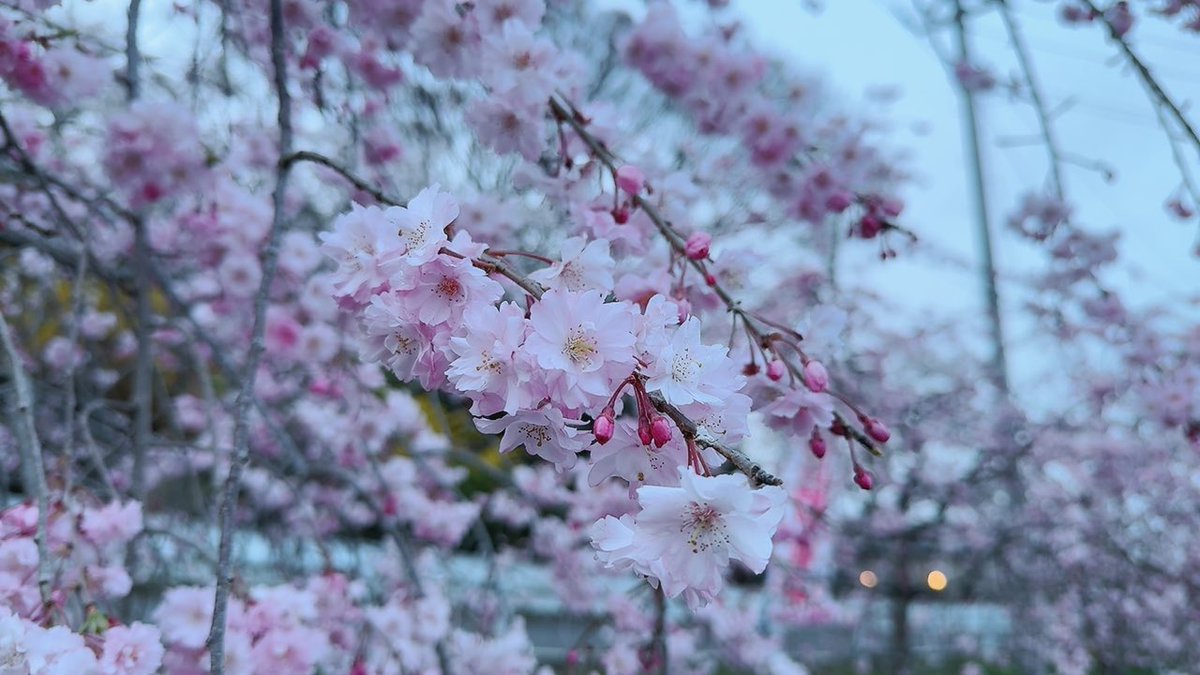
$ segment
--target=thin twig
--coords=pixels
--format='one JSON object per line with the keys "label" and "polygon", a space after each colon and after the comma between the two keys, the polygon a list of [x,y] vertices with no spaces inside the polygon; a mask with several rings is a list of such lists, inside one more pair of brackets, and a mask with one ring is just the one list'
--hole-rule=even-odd
{"label": "thin twig", "polygon": [[37,522],[36,543],[38,556],[37,567],[37,581],[43,606],[48,608],[52,605],[50,562],[47,539],[49,506],[49,490],[47,485],[41,443],[37,433],[33,412],[33,395],[31,383],[24,369],[8,323],[0,312],[0,342],[7,357],[10,375],[15,391],[9,406],[17,438],[23,471],[24,486],[26,494],[35,498],[37,503]]}
{"label": "thin twig", "polygon": [[390,198],[381,191],[334,160],[319,153],[304,150],[291,153],[281,158],[281,163],[289,167],[297,162],[304,161],[322,165],[336,172],[349,182],[357,189],[370,195],[376,202],[391,206],[403,206],[403,203]]}
{"label": "thin twig", "polygon": [[[1000,303],[986,186],[984,181],[980,125],[978,118],[974,92],[959,80],[958,88],[963,98],[963,111],[966,119],[965,130],[968,143],[968,159],[976,210],[975,217],[978,237],[982,255],[982,268],[985,305],[991,330],[992,354],[990,373],[993,385],[1003,395],[1007,396],[1010,390],[1009,384],[1003,320]],[[967,37],[965,21],[965,11],[961,0],[955,0],[954,26],[959,50],[959,62],[971,63],[970,45]]]}
{"label": "thin twig", "polygon": [[1007,0],[997,0],[1000,13],[1014,51],[1039,124],[1041,137],[1049,157],[1051,182],[1055,195],[1061,203],[1065,200],[1065,186],[1062,174],[1062,154],[1049,115],[1031,57],[1022,32]]}
{"label": "thin twig", "polygon": [[1133,50],[1129,43],[1117,28],[1092,0],[1083,0],[1084,4],[1092,11],[1093,15],[1101,18],[1108,30],[1110,38],[1120,49],[1139,76],[1145,87],[1149,90],[1151,94],[1175,119],[1185,134],[1191,141],[1198,153],[1200,153],[1200,134],[1183,113],[1181,109],[1162,87],[1155,78],[1146,64]]}
{"label": "thin twig", "polygon": [[257,372],[265,346],[265,318],[270,288],[277,270],[279,245],[285,225],[286,191],[292,165],[282,160],[292,153],[291,99],[288,89],[287,61],[282,0],[270,0],[271,57],[274,69],[274,85],[278,101],[278,114],[280,159],[276,168],[276,180],[273,195],[273,221],[263,256],[264,260],[262,279],[254,300],[254,319],[250,349],[243,371],[244,377],[235,405],[234,450],[224,487],[219,514],[220,536],[213,620],[207,642],[210,653],[210,671],[215,675],[225,675],[224,644],[228,598],[233,580],[231,555],[236,505],[242,472],[249,459],[249,418]]}

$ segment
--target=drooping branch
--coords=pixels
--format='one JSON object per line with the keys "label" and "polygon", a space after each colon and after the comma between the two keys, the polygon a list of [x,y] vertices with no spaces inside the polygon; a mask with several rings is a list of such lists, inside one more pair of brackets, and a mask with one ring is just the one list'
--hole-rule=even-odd
{"label": "drooping branch", "polygon": [[[551,98],[550,106],[555,118],[567,123],[609,171],[616,172],[619,161],[607,147],[586,128],[579,113],[570,105]],[[701,262],[686,256],[685,239],[661,214],[655,206],[640,195],[634,195],[633,201],[648,217],[676,254],[693,266],[702,276],[708,274]],[[779,325],[747,311],[717,280],[708,286],[722,301],[735,319],[741,320],[750,338],[759,345],[767,339],[767,332],[755,324],[761,323],[771,329],[780,329]],[[696,436],[697,442],[718,452],[744,473],[760,484],[779,485],[781,481],[751,461],[741,452],[723,445],[702,435]],[[844,420],[839,414],[835,413],[835,419],[842,423],[849,433],[872,454],[879,456],[881,452],[872,440]],[[662,400],[661,405],[656,400],[656,407],[679,424],[679,419],[687,419],[685,415]],[[788,368],[795,371],[794,366],[789,363]],[[691,429],[695,429],[695,424],[690,422]]]}
{"label": "drooping branch", "polygon": [[354,186],[357,190],[367,193],[378,203],[391,206],[400,206],[404,204],[392,199],[370,183],[355,174],[334,160],[316,152],[301,150],[286,155],[281,159],[281,163],[289,167],[300,161],[315,163],[330,169],[337,173]]}
{"label": "drooping branch", "polygon": [[23,366],[8,322],[0,311],[0,345],[6,358],[9,376],[14,390],[9,406],[10,413],[17,440],[23,472],[23,482],[26,495],[35,499],[38,511],[37,516],[36,544],[37,550],[37,582],[42,603],[47,608],[51,606],[51,578],[47,536],[48,532],[49,494],[40,439],[36,429],[33,408],[33,391],[28,375]]}
{"label": "drooping branch", "polygon": [[1037,75],[1024,36],[1007,0],[997,0],[999,11],[1015,55],[1038,122],[1042,140],[1048,155],[1052,190],[1060,202],[1065,200],[1065,186],[1062,173],[1064,158],[1053,127]]}
{"label": "drooping branch", "polygon": [[[968,161],[974,195],[976,225],[982,257],[982,270],[985,304],[989,322],[992,342],[991,375],[993,386],[1006,398],[1010,390],[1005,343],[1005,335],[999,295],[992,232],[985,180],[983,173],[983,158],[980,138],[981,134],[974,91],[964,83],[959,82],[959,90],[963,100],[963,111],[966,122],[965,133],[967,139]],[[959,50],[958,56],[961,63],[971,63],[971,52],[965,24],[965,11],[961,0],[955,0],[954,26]]]}
{"label": "drooping branch", "polygon": [[1083,0],[1084,4],[1103,22],[1108,31],[1110,39],[1116,44],[1156,102],[1168,111],[1195,148],[1200,154],[1200,133],[1183,112],[1180,107],[1165,90],[1153,74],[1148,66],[1133,49],[1125,35],[1092,0]]}
{"label": "drooping branch", "polygon": [[216,586],[212,624],[207,642],[210,653],[210,671],[216,675],[223,675],[225,671],[224,650],[228,599],[233,580],[232,551],[234,519],[242,472],[249,459],[249,420],[258,368],[265,348],[265,326],[269,292],[277,271],[280,242],[285,226],[286,192],[292,165],[283,160],[291,154],[293,138],[282,0],[270,0],[271,61],[274,69],[274,87],[278,102],[279,150],[280,158],[276,166],[276,179],[272,197],[273,215],[271,228],[263,254],[263,274],[254,301],[254,318],[250,348],[243,370],[244,377],[235,405],[235,426],[233,455],[223,489],[219,517],[220,537]]}
{"label": "drooping branch", "polygon": [[[696,438],[698,443],[713,450],[722,456],[757,485],[781,485],[782,481],[770,473],[739,450],[725,445],[705,434],[699,432],[696,424],[681,411],[660,398],[654,402],[659,410],[672,418],[683,433]],[[402,206],[404,202],[388,196],[333,160],[317,153],[302,151],[285,156],[284,162],[309,161],[328,167],[343,176],[351,183],[375,197],[378,202],[387,205]],[[532,297],[539,300],[545,289],[500,258],[485,253],[474,263],[486,271],[497,273],[509,279]],[[637,196],[636,203],[645,210],[674,248],[682,254],[684,245],[682,237],[666,222],[651,203]],[[597,154],[604,153],[602,160],[615,171],[616,167],[610,153],[580,125],[576,130]],[[742,312],[739,305],[720,285],[713,288],[732,310]],[[551,100],[552,110],[561,115],[568,114],[558,101]]]}

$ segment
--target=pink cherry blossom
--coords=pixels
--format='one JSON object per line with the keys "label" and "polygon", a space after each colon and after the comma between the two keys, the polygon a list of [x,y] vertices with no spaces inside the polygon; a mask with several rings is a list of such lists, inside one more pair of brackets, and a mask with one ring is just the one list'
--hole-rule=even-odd
{"label": "pink cherry blossom", "polygon": [[154,627],[140,622],[136,622],[128,626],[116,626],[109,629],[104,633],[104,644],[99,663],[99,667],[101,675],[151,675],[159,670],[164,654],[164,649],[160,641],[160,631]]}
{"label": "pink cherry blossom", "polygon": [[678,328],[655,360],[649,371],[646,386],[649,391],[661,391],[668,402],[678,405],[693,403],[716,404],[724,400],[741,388],[744,381],[733,361],[728,357],[726,348],[718,345],[705,345],[701,342],[700,321],[694,316]]}
{"label": "pink cherry blossom", "polygon": [[561,251],[561,260],[548,267],[531,273],[529,278],[540,283],[548,288],[555,288],[577,292],[592,290],[611,291],[614,285],[613,270],[616,264],[610,253],[610,243],[604,239],[599,239],[588,242],[584,237],[572,237],[563,243]]}
{"label": "pink cherry blossom", "polygon": [[612,391],[615,383],[625,378],[632,371],[636,324],[635,317],[629,306],[621,303],[605,303],[599,291],[592,290],[580,293],[562,290],[550,290],[532,307],[529,323],[531,330],[523,348],[544,371],[546,385],[553,400],[569,409],[589,407]]}
{"label": "pink cherry blossom", "polygon": [[782,517],[786,495],[781,489],[769,487],[751,491],[744,476],[701,477],[680,466],[680,487],[644,486],[637,491],[642,510],[630,521],[607,517],[593,529],[593,546],[607,554],[601,557],[610,566],[627,562],[641,573],[655,576],[669,598],[684,594],[691,607],[706,605],[723,585],[722,574],[730,559],[739,560],[755,573],[761,573],[766,567],[772,548],[771,539]]}

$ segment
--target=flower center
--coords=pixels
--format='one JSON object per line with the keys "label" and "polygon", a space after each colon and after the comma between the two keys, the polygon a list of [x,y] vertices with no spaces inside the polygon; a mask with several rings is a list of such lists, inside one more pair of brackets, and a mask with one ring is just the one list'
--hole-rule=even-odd
{"label": "flower center", "polygon": [[693,553],[705,552],[719,545],[729,543],[729,539],[723,519],[718,511],[712,505],[693,502],[685,509],[684,522],[681,531],[686,532],[690,531],[687,542],[691,545]]}
{"label": "flower center", "polygon": [[476,367],[476,371],[489,371],[495,374],[499,374],[503,372],[503,364],[489,355],[481,355],[480,363]]}
{"label": "flower center", "polygon": [[431,226],[430,219],[421,219],[414,228],[404,230],[400,234],[406,246],[406,252],[410,252],[414,249],[418,248],[425,243],[426,236]]}
{"label": "flower center", "polygon": [[521,426],[520,431],[528,439],[534,442],[537,447],[541,447],[551,441],[551,435],[547,426],[534,425],[526,423]]}
{"label": "flower center", "polygon": [[387,346],[393,354],[397,354],[403,353],[407,355],[412,355],[416,350],[415,340],[405,335],[399,334],[395,334],[389,337]]}
{"label": "flower center", "polygon": [[444,275],[436,287],[435,293],[446,300],[455,301],[462,301],[464,293],[462,285],[458,279]]}
{"label": "flower center", "polygon": [[592,337],[588,336],[582,327],[576,327],[570,331],[563,349],[563,354],[577,366],[587,365],[598,350],[596,342]]}
{"label": "flower center", "polygon": [[692,382],[696,380],[701,366],[699,362],[691,357],[689,349],[684,349],[682,353],[676,354],[672,362],[672,379],[681,383]]}

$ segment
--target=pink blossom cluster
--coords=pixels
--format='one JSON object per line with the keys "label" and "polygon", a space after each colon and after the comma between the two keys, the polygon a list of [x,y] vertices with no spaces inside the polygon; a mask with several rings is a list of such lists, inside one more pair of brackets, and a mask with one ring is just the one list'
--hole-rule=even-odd
{"label": "pink blossom cluster", "polygon": [[130,206],[136,209],[149,206],[199,186],[206,170],[206,155],[190,111],[180,104],[163,101],[137,101],[125,113],[114,115],[109,121],[106,152],[103,161],[111,181],[118,187]]}
{"label": "pink blossom cluster", "polygon": [[[55,625],[81,601],[91,608],[95,603],[106,604],[128,595],[133,583],[124,565],[125,546],[143,530],[141,503],[133,502],[81,507],[62,502],[52,503],[46,528],[46,560],[41,561],[37,542],[38,516],[37,506],[19,505],[0,512],[0,595],[4,605],[0,610],[0,666],[20,672],[72,675],[149,675],[158,671],[163,653],[157,628],[142,623],[109,626],[103,618],[96,626],[103,631],[96,635],[73,632],[67,625]],[[44,582],[38,572],[44,566],[52,576]],[[41,596],[43,589],[49,592],[45,602]]]}
{"label": "pink blossom cluster", "polygon": [[43,48],[34,39],[31,29],[0,16],[0,79],[32,101],[51,108],[74,106],[99,92],[107,79],[111,79],[111,70],[102,59],[87,55],[75,48],[63,45]]}
{"label": "pink blossom cluster", "polygon": [[[525,310],[513,302],[501,302],[505,289],[485,273],[484,248],[459,229],[452,240],[445,234],[459,213],[455,199],[435,186],[424,190],[403,207],[359,207],[340,217],[323,237],[323,250],[339,263],[332,287],[341,305],[359,316],[364,336],[363,355],[384,364],[402,381],[418,380],[425,388],[446,388],[468,397],[480,431],[502,434],[500,452],[521,448],[554,464],[560,472],[572,469],[593,440],[612,447],[594,452],[589,480],[594,485],[614,476],[643,487],[638,492],[644,515],[620,521],[628,533],[644,529],[647,540],[656,539],[660,523],[693,511],[699,514],[694,534],[708,542],[700,548],[680,543],[680,557],[655,566],[639,565],[636,571],[661,583],[672,598],[687,590],[692,605],[709,600],[721,585],[720,571],[729,563],[731,546],[723,534],[757,522],[758,537],[733,554],[761,573],[770,555],[770,536],[782,515],[774,487],[753,491],[745,479],[697,476],[693,471],[708,474],[706,461],[691,437],[682,442],[674,423],[649,399],[653,393],[697,419],[701,430],[734,444],[745,436],[749,399],[738,393],[745,381],[723,347],[704,345],[695,317],[680,325],[678,308],[660,295],[650,299],[644,309],[629,302],[605,302],[613,284],[606,242],[569,241],[563,252],[569,258],[534,275],[551,287]],[[633,392],[637,423],[615,419],[626,388]],[[648,499],[660,493],[678,495],[664,503]],[[608,547],[607,535],[597,535],[597,546]]]}
{"label": "pink blossom cluster", "polygon": [[95,600],[122,598],[129,593],[133,583],[123,565],[124,546],[142,531],[142,507],[138,502],[112,503],[104,506],[84,507],[58,502],[52,504],[48,517],[46,551],[62,563],[53,583],[57,591],[50,606],[44,606],[39,596],[37,531],[38,509],[33,505],[21,505],[5,510],[0,516],[0,594],[5,604],[23,617],[39,620],[47,618],[45,613],[66,603],[70,594],[78,593]]}
{"label": "pink blossom cluster", "polygon": [[99,635],[81,635],[62,625],[47,627],[16,615],[8,608],[0,607],[0,668],[12,673],[36,673],[46,675],[152,675],[160,670],[164,651],[157,628],[140,622],[108,627]]}
{"label": "pink blossom cluster", "polygon": [[[768,60],[737,40],[737,26],[692,37],[684,29],[672,4],[652,3],[645,17],[624,42],[625,60],[644,74],[657,89],[687,110],[703,134],[738,139],[761,182],[787,215],[816,224],[859,203],[868,208],[859,218],[872,221],[858,224],[850,234],[870,239],[889,227],[902,208],[900,202],[886,193],[899,176],[867,139],[869,128],[857,128],[842,117],[823,121],[816,117],[810,85],[785,72],[787,82],[783,97],[763,80],[770,66]],[[871,208],[871,204],[890,204],[887,214]]]}

